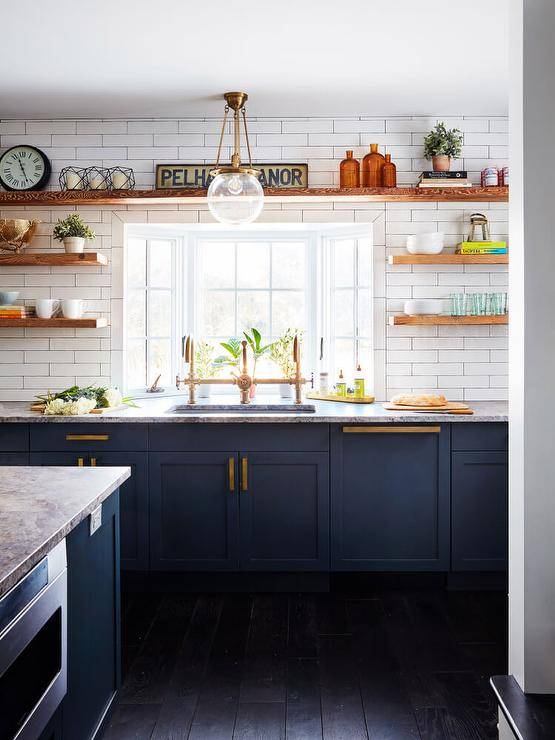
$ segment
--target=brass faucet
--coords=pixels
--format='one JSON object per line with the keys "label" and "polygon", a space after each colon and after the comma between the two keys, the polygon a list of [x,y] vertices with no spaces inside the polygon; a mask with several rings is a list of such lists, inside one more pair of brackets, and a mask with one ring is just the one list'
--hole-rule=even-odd
{"label": "brass faucet", "polygon": [[193,338],[189,335],[182,340],[182,350],[184,363],[189,365],[188,377],[181,379],[177,374],[176,379],[176,387],[179,391],[180,385],[187,385],[189,389],[189,404],[196,404],[196,385],[211,384],[217,385],[230,384],[236,385],[240,393],[240,404],[250,404],[250,392],[253,385],[264,385],[288,383],[295,386],[295,404],[302,404],[302,386],[310,381],[302,377],[300,354],[300,347],[298,336],[295,336],[293,344],[293,358],[295,366],[295,374],[289,378],[254,378],[249,373],[247,359],[247,342],[242,340],[242,361],[240,374],[232,373],[232,378],[201,378],[195,377],[195,355]]}

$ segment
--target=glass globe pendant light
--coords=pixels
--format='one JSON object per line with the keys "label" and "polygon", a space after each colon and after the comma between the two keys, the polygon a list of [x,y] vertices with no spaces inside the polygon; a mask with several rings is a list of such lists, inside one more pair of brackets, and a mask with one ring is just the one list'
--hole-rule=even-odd
{"label": "glass globe pendant light", "polygon": [[[253,168],[247,129],[245,105],[248,95],[243,92],[224,93],[226,103],[215,168],[210,173],[213,179],[208,189],[208,205],[212,214],[219,222],[234,225],[246,224],[255,220],[262,210],[264,201],[264,191],[258,179],[260,171]],[[233,111],[234,147],[230,166],[220,166],[220,155],[227,119],[230,109]],[[242,166],[240,152],[241,120],[242,118],[249,163],[248,166]]]}

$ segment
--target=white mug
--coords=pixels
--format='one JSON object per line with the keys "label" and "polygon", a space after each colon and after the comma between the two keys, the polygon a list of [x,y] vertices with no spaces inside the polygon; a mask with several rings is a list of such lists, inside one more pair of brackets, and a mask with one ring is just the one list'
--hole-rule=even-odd
{"label": "white mug", "polygon": [[52,317],[56,311],[58,306],[58,301],[54,299],[37,299],[35,303],[35,307],[36,313],[38,318],[44,319],[48,319]]}
{"label": "white mug", "polygon": [[80,299],[62,299],[61,304],[63,317],[69,319],[78,319],[82,316],[84,309],[84,302]]}

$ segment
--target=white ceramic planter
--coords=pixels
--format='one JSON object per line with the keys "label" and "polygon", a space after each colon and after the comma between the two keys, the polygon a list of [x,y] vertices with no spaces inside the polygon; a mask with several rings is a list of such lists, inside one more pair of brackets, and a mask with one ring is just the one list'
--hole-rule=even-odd
{"label": "white ceramic planter", "polygon": [[210,393],[211,385],[207,384],[201,384],[197,386],[197,397],[205,399],[210,397]]}
{"label": "white ceramic planter", "polygon": [[420,234],[407,236],[406,250],[411,254],[439,254],[442,252],[444,245],[444,232],[431,232]]}
{"label": "white ceramic planter", "polygon": [[63,240],[64,247],[66,253],[83,253],[84,251],[85,239],[82,237],[65,237]]}
{"label": "white ceramic planter", "polygon": [[282,399],[293,399],[293,386],[288,383],[282,383],[278,385],[279,394]]}

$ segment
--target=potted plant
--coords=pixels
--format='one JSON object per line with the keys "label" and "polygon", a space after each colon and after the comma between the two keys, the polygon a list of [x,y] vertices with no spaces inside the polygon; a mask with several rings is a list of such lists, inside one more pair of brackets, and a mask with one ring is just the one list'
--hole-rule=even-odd
{"label": "potted plant", "polygon": [[[197,377],[207,379],[215,377],[218,373],[218,367],[213,358],[214,346],[205,341],[199,341],[195,349],[195,365]],[[206,384],[199,384],[197,393],[199,398],[209,398],[211,386]]]}
{"label": "potted plant", "polygon": [[81,217],[78,213],[74,213],[61,220],[59,219],[54,227],[53,232],[54,239],[63,242],[66,253],[83,253],[85,240],[91,240],[95,238],[95,233],[89,226],[85,224]]}
{"label": "potted plant", "polygon": [[438,122],[434,129],[432,129],[424,139],[424,154],[427,159],[432,159],[433,166],[433,170],[437,172],[444,171],[449,171],[452,159],[460,157],[462,149],[463,136],[459,129],[447,129],[444,122]]}
{"label": "potted plant", "polygon": [[[250,335],[248,332],[243,332],[245,338],[252,352],[254,361],[253,364],[253,371],[252,373],[253,381],[256,377],[256,368],[258,360],[265,355],[269,353],[272,347],[272,343],[264,345],[262,343],[262,338],[260,332],[252,326]],[[252,384],[250,393],[251,398],[255,396],[256,387],[254,383]]]}
{"label": "potted plant", "polygon": [[[302,334],[296,330],[288,328],[281,337],[278,338],[272,345],[270,351],[270,358],[279,368],[284,378],[293,378],[295,371],[295,364],[293,358],[293,347],[295,336]],[[292,398],[293,394],[293,386],[289,383],[284,383],[279,386],[280,397],[285,398]]]}

